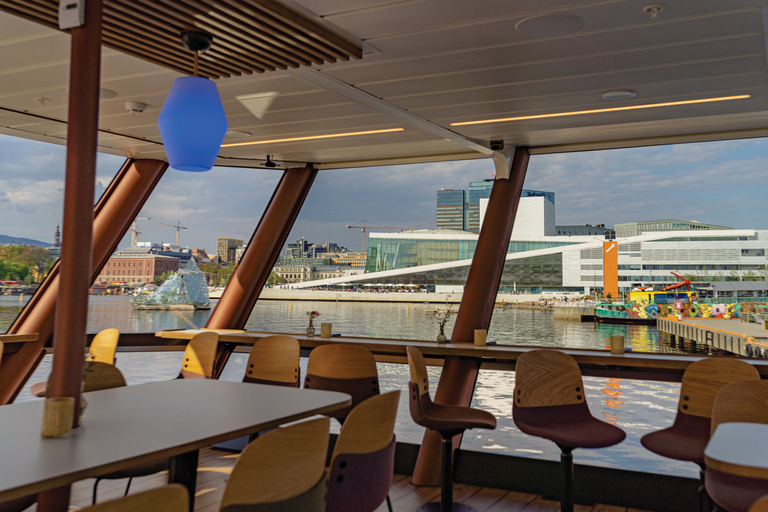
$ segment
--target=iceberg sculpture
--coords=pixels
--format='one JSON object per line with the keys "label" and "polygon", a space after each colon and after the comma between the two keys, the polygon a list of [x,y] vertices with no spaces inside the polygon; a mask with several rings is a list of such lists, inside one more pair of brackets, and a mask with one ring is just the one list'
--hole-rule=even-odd
{"label": "iceberg sculpture", "polygon": [[132,305],[134,309],[210,309],[210,303],[208,293],[208,288],[204,273],[199,269],[194,258],[191,258],[184,269],[170,275],[160,287],[153,291],[148,290],[147,287],[141,287],[136,290],[132,299]]}

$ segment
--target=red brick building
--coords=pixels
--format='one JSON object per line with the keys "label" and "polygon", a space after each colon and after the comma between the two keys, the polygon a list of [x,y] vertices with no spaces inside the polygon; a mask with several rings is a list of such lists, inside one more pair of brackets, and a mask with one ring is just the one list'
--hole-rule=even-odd
{"label": "red brick building", "polygon": [[174,257],[150,254],[113,254],[101,271],[94,284],[104,283],[108,284],[117,283],[142,284],[152,282],[157,277],[168,271],[179,271],[179,259]]}

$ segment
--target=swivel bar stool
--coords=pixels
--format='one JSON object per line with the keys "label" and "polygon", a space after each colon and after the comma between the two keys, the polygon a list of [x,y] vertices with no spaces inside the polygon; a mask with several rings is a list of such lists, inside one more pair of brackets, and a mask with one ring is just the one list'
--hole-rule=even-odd
{"label": "swivel bar stool", "polygon": [[572,512],[574,505],[572,481],[573,475],[573,460],[572,451],[577,448],[600,448],[614,445],[624,440],[626,434],[619,428],[593,417],[587,404],[580,370],[576,362],[570,355],[554,350],[534,350],[521,355],[516,361],[513,418],[516,425],[524,433],[554,441],[561,450],[561,512]]}
{"label": "swivel bar stool", "polygon": [[479,428],[496,429],[496,419],[492,414],[482,410],[458,406],[451,406],[433,403],[430,397],[426,365],[422,354],[417,348],[409,346],[407,350],[411,379],[409,386],[410,413],[415,423],[438,432],[442,436],[441,449],[442,453],[441,502],[422,505],[417,511],[424,512],[469,512],[475,510],[465,504],[453,503],[453,437],[462,433],[465,429]]}

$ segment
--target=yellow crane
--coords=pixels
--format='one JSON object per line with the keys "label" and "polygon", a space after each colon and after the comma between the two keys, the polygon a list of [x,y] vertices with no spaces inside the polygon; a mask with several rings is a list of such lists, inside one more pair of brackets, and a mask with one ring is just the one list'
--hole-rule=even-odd
{"label": "yellow crane", "polygon": [[371,229],[392,230],[401,232],[408,228],[395,227],[375,226],[366,226],[364,219],[361,226],[355,226],[347,224],[345,228],[354,229],[361,229],[361,252],[365,252],[365,231]]}
{"label": "yellow crane", "polygon": [[172,224],[162,223],[158,222],[157,224],[175,228],[176,230],[176,245],[179,245],[180,241],[180,230],[184,230],[188,229],[182,225],[181,224],[178,220],[176,224]]}
{"label": "yellow crane", "polygon": [[132,227],[128,230],[132,232],[131,237],[131,246],[136,247],[138,243],[138,237],[141,233],[138,228],[136,221],[143,220],[148,220],[152,219],[148,217],[144,218],[138,218],[138,217],[134,219]]}

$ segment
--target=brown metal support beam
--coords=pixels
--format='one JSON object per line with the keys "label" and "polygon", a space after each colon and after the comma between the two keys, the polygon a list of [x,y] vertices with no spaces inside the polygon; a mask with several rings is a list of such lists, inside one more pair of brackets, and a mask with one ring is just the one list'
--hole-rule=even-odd
{"label": "brown metal support beam", "polygon": [[243,328],[272,269],[286,240],[317,174],[317,170],[310,165],[304,168],[293,168],[285,171],[249,242],[248,246],[205,327],[213,329],[238,329]]}
{"label": "brown metal support beam", "polygon": [[[124,164],[94,208],[93,237],[93,250],[91,274],[91,282],[97,277],[103,266],[117,247],[119,242],[161,178],[168,166],[167,162],[156,160],[136,160],[128,159]],[[44,355],[44,348],[53,334],[54,314],[59,284],[59,264],[57,263],[11,327],[8,333],[19,334],[39,333],[38,341],[25,343],[19,351],[5,357],[0,375],[0,404],[12,403]]]}
{"label": "brown metal support beam", "polygon": [[[451,339],[451,343],[473,343],[475,329],[487,329],[490,324],[497,293],[527,169],[530,154],[527,147],[519,147],[515,150],[509,179],[497,179],[494,183],[475,251]],[[470,406],[479,367],[476,361],[462,360],[455,357],[447,357],[435,393],[435,402],[447,405]],[[411,481],[417,485],[440,485],[440,463],[441,437],[434,431],[426,430]],[[460,435],[454,439],[454,448],[460,443]]]}

